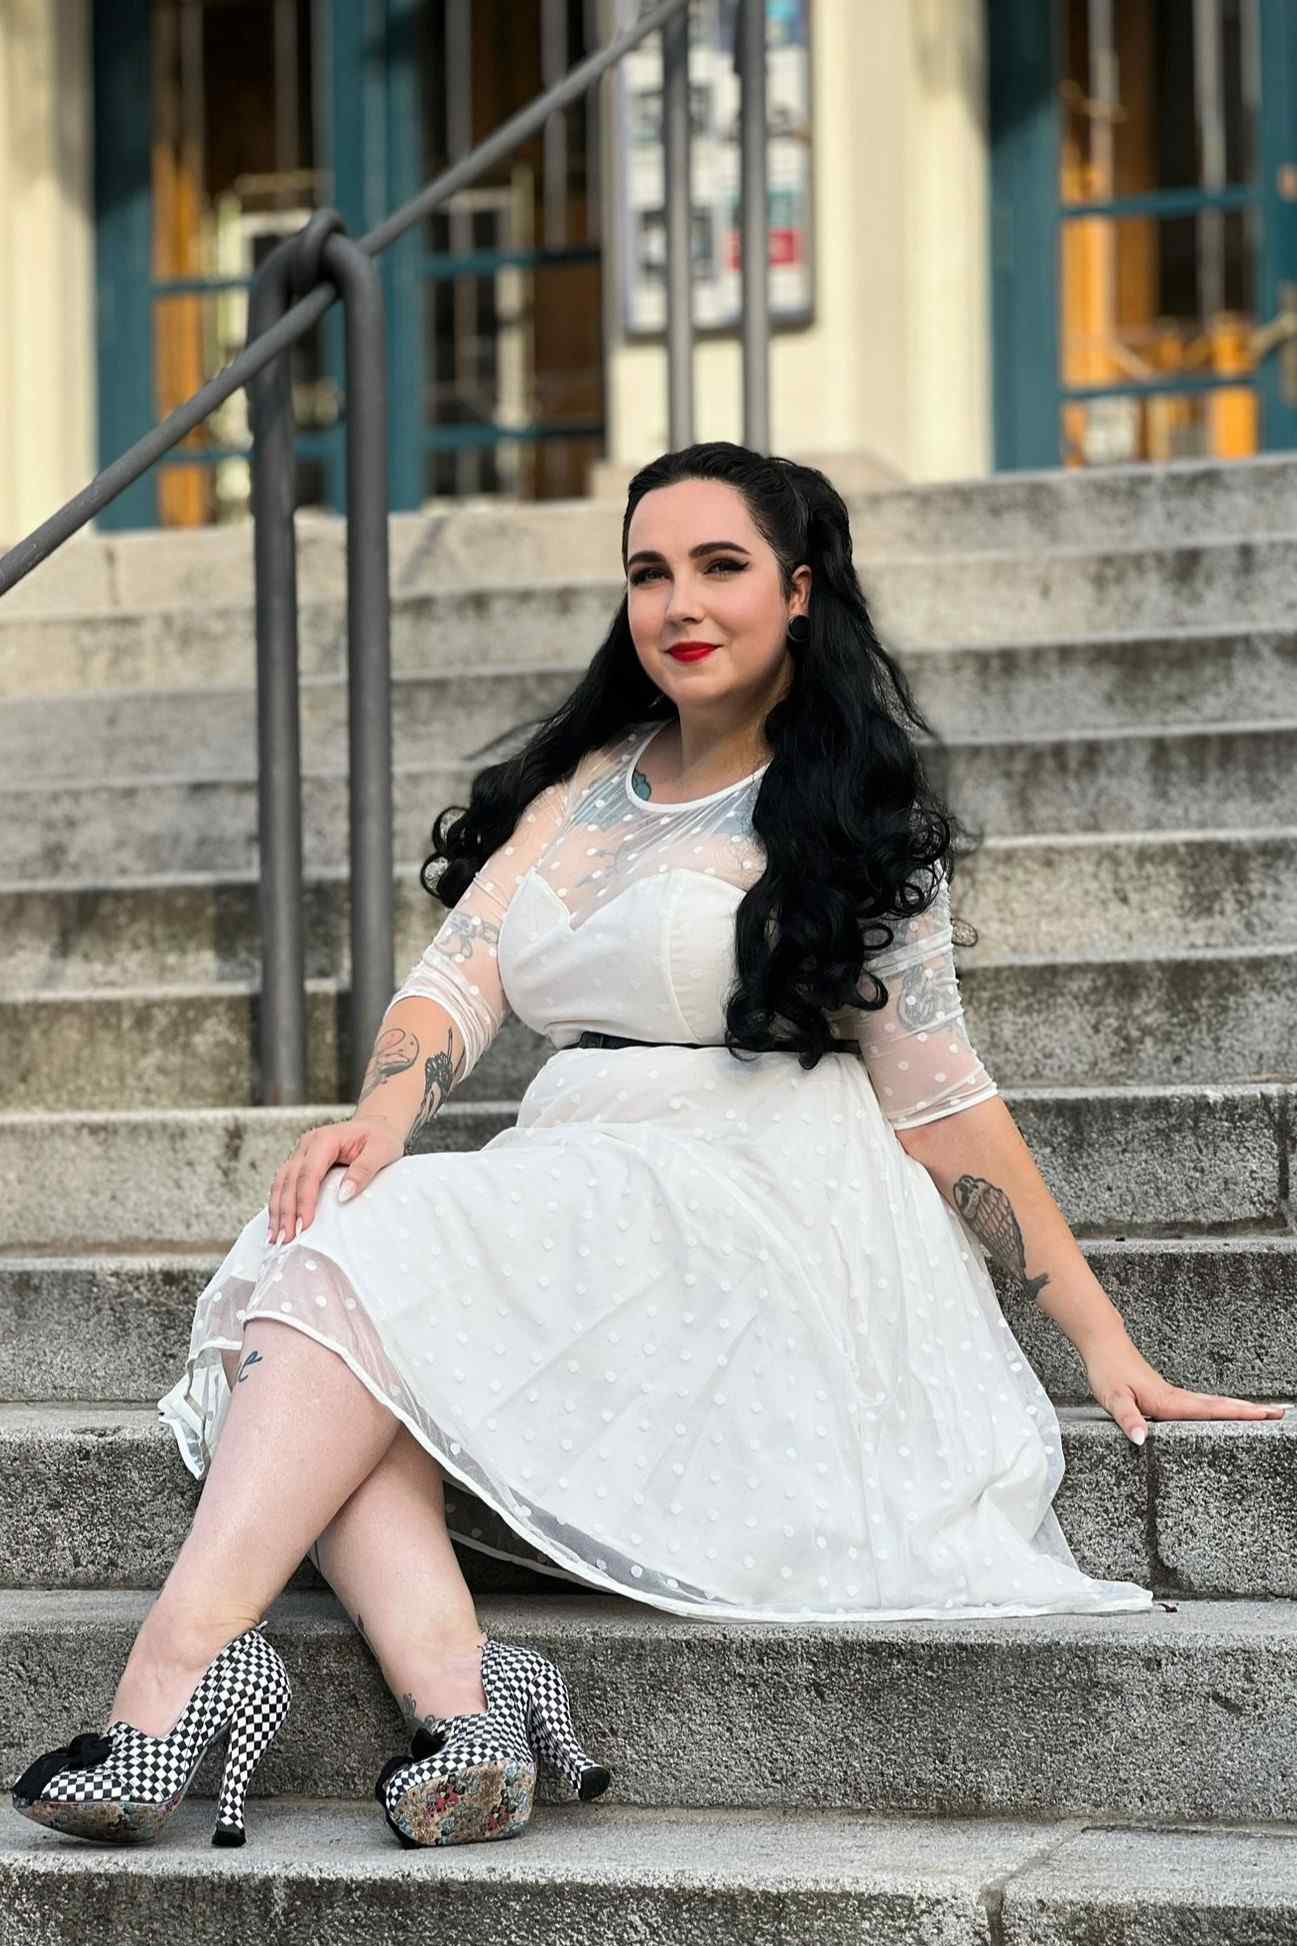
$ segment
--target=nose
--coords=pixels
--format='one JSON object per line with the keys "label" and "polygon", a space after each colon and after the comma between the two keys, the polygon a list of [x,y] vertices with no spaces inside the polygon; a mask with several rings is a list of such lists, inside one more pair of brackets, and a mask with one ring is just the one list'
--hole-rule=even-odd
{"label": "nose", "polygon": [[686,623],[695,624],[699,618],[700,608],[694,597],[695,593],[687,573],[675,579],[666,612],[667,619],[674,627]]}

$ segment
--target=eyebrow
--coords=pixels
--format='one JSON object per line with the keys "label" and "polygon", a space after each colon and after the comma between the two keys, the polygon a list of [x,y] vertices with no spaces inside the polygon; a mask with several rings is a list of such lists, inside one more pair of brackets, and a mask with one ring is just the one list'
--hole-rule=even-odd
{"label": "eyebrow", "polygon": [[[733,549],[748,555],[749,551],[740,544],[728,541],[712,541],[699,544],[689,550],[689,558],[696,558],[706,553],[720,549]],[[627,568],[642,560],[664,561],[666,557],[656,550],[640,549],[628,559]]]}

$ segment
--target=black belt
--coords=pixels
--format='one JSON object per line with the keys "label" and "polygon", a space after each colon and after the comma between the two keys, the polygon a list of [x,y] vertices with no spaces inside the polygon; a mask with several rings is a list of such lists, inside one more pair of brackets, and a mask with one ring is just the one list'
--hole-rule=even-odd
{"label": "black belt", "polygon": [[[578,1048],[599,1048],[629,1046],[669,1046],[700,1047],[724,1044],[702,1043],[662,1043],[640,1040],[603,1033],[593,1030],[583,1030],[577,1042],[572,1044]],[[828,1048],[832,1051],[860,1051],[859,1044],[855,1039],[836,1037],[829,1039]],[[797,1048],[781,1048],[767,1051],[800,1052]]]}

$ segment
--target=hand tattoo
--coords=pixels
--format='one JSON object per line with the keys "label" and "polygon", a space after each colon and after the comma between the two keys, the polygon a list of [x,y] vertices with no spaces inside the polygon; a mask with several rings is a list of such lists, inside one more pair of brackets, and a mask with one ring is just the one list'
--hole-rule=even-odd
{"label": "hand tattoo", "polygon": [[1049,1280],[1048,1272],[1029,1279],[1026,1269],[1024,1239],[1007,1194],[986,1180],[965,1174],[955,1182],[952,1193],[957,1208],[992,1256],[1027,1285],[1027,1294],[1034,1300]]}

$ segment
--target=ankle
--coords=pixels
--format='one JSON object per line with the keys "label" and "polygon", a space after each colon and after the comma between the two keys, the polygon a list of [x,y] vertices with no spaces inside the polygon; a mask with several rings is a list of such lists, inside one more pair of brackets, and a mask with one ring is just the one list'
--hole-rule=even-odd
{"label": "ankle", "polygon": [[146,1665],[177,1672],[200,1671],[206,1668],[229,1643],[248,1629],[260,1617],[241,1615],[197,1614],[167,1605],[161,1598],[148,1613],[137,1636],[134,1651]]}
{"label": "ankle", "polygon": [[439,1643],[418,1654],[413,1663],[417,1673],[414,1689],[401,1685],[400,1696],[403,1711],[412,1725],[433,1717],[486,1713],[488,1705],[481,1678],[481,1652],[484,1638],[480,1638],[476,1647],[448,1650]]}

